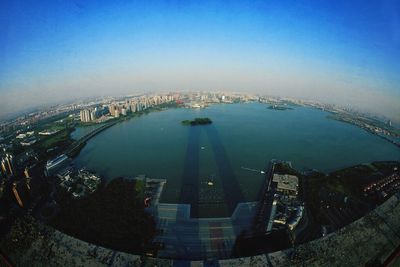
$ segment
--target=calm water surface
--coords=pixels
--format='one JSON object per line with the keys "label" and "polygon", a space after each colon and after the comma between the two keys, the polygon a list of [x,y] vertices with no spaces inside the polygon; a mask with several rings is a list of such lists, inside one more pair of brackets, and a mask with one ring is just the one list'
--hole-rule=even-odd
{"label": "calm water surface", "polygon": [[[247,104],[215,105],[203,110],[183,109],[172,109],[161,112],[155,112],[120,123],[104,131],[90,140],[75,160],[77,166],[92,169],[110,179],[120,176],[131,177],[142,173],[152,178],[164,178],[168,181],[162,197],[162,201],[188,203],[192,204],[195,216],[214,216],[230,214],[238,201],[255,201],[263,181],[262,175],[241,168],[264,169],[272,158],[291,161],[293,166],[298,169],[313,168],[326,172],[361,163],[382,160],[400,160],[400,149],[386,141],[355,126],[325,118],[327,113],[310,108],[300,107],[285,111],[269,110],[266,105],[255,103]],[[213,124],[193,127],[181,125],[180,121],[197,117],[208,117],[212,119]],[[214,186],[206,186],[211,178],[214,182]],[[87,131],[79,130],[75,137]]]}

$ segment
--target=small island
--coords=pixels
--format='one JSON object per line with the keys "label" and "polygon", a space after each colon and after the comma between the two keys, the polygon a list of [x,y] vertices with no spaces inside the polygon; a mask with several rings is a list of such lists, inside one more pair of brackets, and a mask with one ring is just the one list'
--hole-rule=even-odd
{"label": "small island", "polygon": [[210,124],[212,123],[211,119],[207,118],[196,118],[193,120],[183,120],[182,123],[184,125],[192,125],[190,126],[201,125]]}
{"label": "small island", "polygon": [[284,106],[274,105],[272,105],[267,108],[273,110],[278,110],[282,111],[287,110],[293,110],[293,108]]}

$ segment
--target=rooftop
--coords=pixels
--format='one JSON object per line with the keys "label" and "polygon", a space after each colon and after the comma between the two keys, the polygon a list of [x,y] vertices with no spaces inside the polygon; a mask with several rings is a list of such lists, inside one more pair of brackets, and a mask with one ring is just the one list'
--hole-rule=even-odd
{"label": "rooftop", "polygon": [[273,182],[274,182],[278,183],[277,188],[278,186],[278,190],[282,190],[297,191],[298,189],[298,177],[294,175],[284,174],[276,174],[276,172],[273,176]]}

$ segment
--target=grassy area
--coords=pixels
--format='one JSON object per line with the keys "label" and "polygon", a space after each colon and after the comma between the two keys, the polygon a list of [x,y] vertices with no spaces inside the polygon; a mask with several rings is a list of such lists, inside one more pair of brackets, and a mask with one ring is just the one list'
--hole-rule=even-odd
{"label": "grassy area", "polygon": [[287,174],[299,176],[299,172],[291,167],[288,162],[280,162],[275,164],[274,172],[278,174]]}
{"label": "grassy area", "polygon": [[383,178],[392,173],[395,167],[400,168],[400,162],[374,162],[370,164],[362,164],[339,170],[326,175],[318,172],[313,172],[305,177],[306,191],[305,197],[307,204],[310,209],[312,214],[320,224],[324,224],[328,223],[324,217],[321,206],[321,194],[325,194],[330,191],[331,193],[349,197],[354,204],[362,206],[369,205],[374,205],[373,200],[366,199],[362,191],[364,186],[370,183]]}
{"label": "grassy area", "polygon": [[60,130],[65,129],[65,128],[70,126],[73,122],[73,118],[70,118],[69,115],[63,114],[61,115],[55,116],[38,122],[32,125],[32,129],[38,132],[48,130],[52,131],[53,130]]}
{"label": "grassy area", "polygon": [[329,186],[333,189],[346,194],[355,198],[360,198],[362,194],[362,190],[363,186],[380,177],[383,177],[382,173],[380,173],[374,165],[368,164],[363,164],[343,169],[338,171],[332,172],[329,176]]}
{"label": "grassy area", "polygon": [[349,187],[347,187],[342,183],[340,181],[336,180],[329,179],[326,184],[327,188],[331,189],[330,190],[342,193],[346,195],[352,195],[354,196],[353,192],[351,191]]}
{"label": "grassy area", "polygon": [[391,161],[382,161],[378,162],[373,162],[371,165],[380,170],[380,172],[386,175],[388,175],[393,172],[393,169],[396,168],[399,170],[400,170],[400,163],[399,161],[395,162]]}
{"label": "grassy area", "polygon": [[62,130],[56,134],[53,135],[42,139],[38,144],[42,150],[43,149],[46,150],[52,148],[56,146],[65,144],[66,142],[69,143],[68,141],[70,138],[70,134],[72,131],[73,130],[69,130],[63,129],[65,130]]}
{"label": "grassy area", "polygon": [[[50,156],[59,152],[73,142],[70,137],[70,133],[74,130],[70,128],[67,129],[63,129],[55,134],[50,136],[38,136],[37,139],[38,141],[32,145],[27,147],[20,144],[18,139],[14,144],[13,150],[11,152],[15,155],[19,155],[29,150],[33,150],[44,160]],[[57,148],[52,151],[47,151],[53,148]]]}
{"label": "grassy area", "polygon": [[136,180],[135,183],[135,190],[137,197],[139,200],[143,200],[144,199],[145,185],[145,181],[140,180]]}
{"label": "grassy area", "polygon": [[74,123],[75,127],[83,127],[94,126],[98,126],[96,125],[100,126],[109,122],[111,122],[115,120],[115,118],[108,120],[104,122],[99,123],[97,122],[91,121],[93,122],[85,122],[79,121]]}

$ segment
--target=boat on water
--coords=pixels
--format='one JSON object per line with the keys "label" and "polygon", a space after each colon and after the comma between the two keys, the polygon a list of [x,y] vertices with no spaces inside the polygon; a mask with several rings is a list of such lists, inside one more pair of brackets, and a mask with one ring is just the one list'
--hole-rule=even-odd
{"label": "boat on water", "polygon": [[209,180],[208,178],[207,185],[209,186],[213,186],[214,185],[215,175],[210,175]]}

